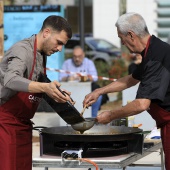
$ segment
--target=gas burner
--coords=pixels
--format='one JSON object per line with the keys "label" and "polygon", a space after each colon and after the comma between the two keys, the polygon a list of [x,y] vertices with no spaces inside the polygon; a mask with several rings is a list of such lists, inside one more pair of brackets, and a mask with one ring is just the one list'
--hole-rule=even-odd
{"label": "gas burner", "polygon": [[[133,128],[125,127],[120,127],[112,126],[103,128],[103,126],[94,126],[93,128],[88,131],[86,135],[81,134],[77,135],[74,130],[70,127],[63,127],[47,128],[41,131],[40,136],[40,156],[47,155],[55,155],[60,156],[63,151],[68,150],[83,150],[82,155],[82,157],[86,158],[93,157],[97,157],[110,156],[124,154],[132,152],[141,154],[143,150],[143,142],[144,138],[142,133],[136,133],[141,131],[142,130]],[[69,135],[65,133],[70,133]]]}
{"label": "gas burner", "polygon": [[53,141],[53,143],[48,143],[50,142],[49,140],[47,144],[44,143],[43,148],[44,148],[43,150],[44,154],[49,155],[61,155],[62,152],[66,150],[78,150],[82,149],[83,150],[82,155],[83,158],[94,157],[113,156],[124,154],[125,154],[131,151],[131,144],[130,146],[129,141],[126,140],[124,141],[120,141],[102,142],[79,142],[61,141]]}
{"label": "gas burner", "polygon": [[84,143],[80,142],[68,142],[62,141],[60,142],[56,141],[58,142],[54,142],[54,149],[53,153],[59,154],[65,150],[77,150],[82,149],[83,151],[82,155],[84,156],[82,157],[95,157],[100,155],[103,156],[103,154],[106,155],[112,155],[123,154],[128,153],[128,146],[127,141],[122,141],[104,142],[88,142]]}

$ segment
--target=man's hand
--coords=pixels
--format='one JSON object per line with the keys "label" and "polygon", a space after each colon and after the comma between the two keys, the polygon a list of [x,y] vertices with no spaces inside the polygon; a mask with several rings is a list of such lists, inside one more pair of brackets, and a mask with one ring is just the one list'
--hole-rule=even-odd
{"label": "man's hand", "polygon": [[90,106],[97,101],[98,97],[100,96],[98,92],[98,89],[96,89],[96,90],[92,92],[85,96],[85,98],[83,102],[83,107],[86,105],[88,108]]}
{"label": "man's hand", "polygon": [[111,116],[112,112],[111,114],[111,111],[103,111],[103,112],[99,114],[96,118],[96,119],[98,123],[106,124],[111,122],[112,121]]}
{"label": "man's hand", "polygon": [[74,105],[76,102],[72,99],[70,95],[71,95],[71,93],[64,89],[62,89],[62,92],[70,98],[70,100],[69,100],[72,105]]}
{"label": "man's hand", "polygon": [[100,123],[106,124],[112,121],[113,120],[122,118],[138,114],[148,109],[150,105],[151,101],[148,99],[136,99],[126,105],[122,107],[112,110],[108,111],[104,111],[96,117],[97,121]]}
{"label": "man's hand", "polygon": [[66,103],[64,102],[70,101],[72,103],[74,102],[72,101],[71,100],[70,95],[71,93],[65,90],[65,92],[68,94],[62,94],[62,90],[56,88],[58,87],[56,86],[60,87],[60,83],[56,81],[55,81],[48,83],[36,82],[32,81],[29,85],[28,87],[28,91],[31,93],[46,93],[49,97],[53,99],[57,102],[62,103]]}
{"label": "man's hand", "polygon": [[60,83],[56,81],[54,81],[49,83],[48,83],[45,89],[45,92],[46,94],[57,102],[61,103],[65,103],[67,101],[71,101],[70,97],[68,96],[72,93],[68,92],[67,91],[67,95],[63,95],[59,89],[57,89],[57,86],[60,87]]}
{"label": "man's hand", "polygon": [[67,80],[68,81],[80,81],[80,76],[76,75],[71,75],[73,76],[69,76]]}

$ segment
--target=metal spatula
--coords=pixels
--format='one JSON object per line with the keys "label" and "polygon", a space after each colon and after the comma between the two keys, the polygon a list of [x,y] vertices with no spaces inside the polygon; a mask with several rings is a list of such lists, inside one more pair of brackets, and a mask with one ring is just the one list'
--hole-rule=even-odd
{"label": "metal spatula", "polygon": [[[76,108],[68,101],[65,103],[59,103],[55,101],[55,100],[51,98],[46,94],[44,92],[43,97],[43,98],[51,107],[67,124],[74,124],[79,123],[85,121],[85,120],[80,114]],[[42,74],[40,76],[40,80],[38,81],[43,82],[48,82],[48,83],[52,81],[46,76]],[[56,88],[62,93],[64,93],[64,91],[63,91],[57,86]],[[70,96],[70,100],[71,98],[72,102],[74,102],[72,98]]]}

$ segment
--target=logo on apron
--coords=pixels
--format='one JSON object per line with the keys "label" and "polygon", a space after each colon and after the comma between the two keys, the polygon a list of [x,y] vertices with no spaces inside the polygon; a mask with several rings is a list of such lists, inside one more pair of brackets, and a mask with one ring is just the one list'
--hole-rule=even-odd
{"label": "logo on apron", "polygon": [[31,104],[32,103],[39,103],[41,100],[41,98],[33,95],[29,95],[28,98]]}

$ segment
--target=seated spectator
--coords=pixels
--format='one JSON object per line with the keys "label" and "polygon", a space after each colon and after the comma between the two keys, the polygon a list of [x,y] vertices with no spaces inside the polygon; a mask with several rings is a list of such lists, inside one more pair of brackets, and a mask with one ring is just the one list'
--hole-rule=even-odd
{"label": "seated spectator", "polygon": [[[59,81],[65,81],[63,82],[70,81],[91,81],[92,83],[92,90],[95,90],[96,85],[96,81],[98,80],[97,76],[97,71],[93,61],[85,57],[85,54],[83,50],[80,46],[76,46],[73,50],[73,57],[70,59],[65,60],[65,61],[62,66],[62,70],[64,70],[77,73],[81,73],[82,76],[75,74],[60,73],[59,77]],[[92,105],[92,117],[96,117],[98,112],[100,109],[102,98],[102,96],[100,96],[96,102]]]}

